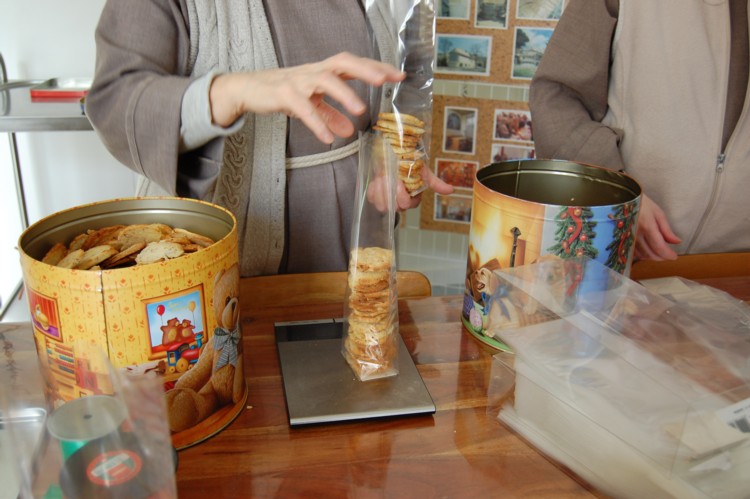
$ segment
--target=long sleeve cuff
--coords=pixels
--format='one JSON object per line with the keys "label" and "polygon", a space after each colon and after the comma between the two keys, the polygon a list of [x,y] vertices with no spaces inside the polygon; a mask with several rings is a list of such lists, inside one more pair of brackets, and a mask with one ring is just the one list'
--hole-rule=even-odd
{"label": "long sleeve cuff", "polygon": [[212,123],[209,95],[209,90],[213,79],[218,75],[217,71],[212,71],[191,82],[183,95],[181,109],[180,142],[180,153],[195,149],[218,137],[231,135],[241,129],[244,123],[244,117],[239,118],[230,127],[221,127]]}

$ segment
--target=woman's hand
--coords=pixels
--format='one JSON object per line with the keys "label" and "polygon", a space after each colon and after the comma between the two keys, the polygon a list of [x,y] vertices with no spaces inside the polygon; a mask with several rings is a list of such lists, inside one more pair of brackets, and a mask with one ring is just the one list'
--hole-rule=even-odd
{"label": "woman's hand", "polygon": [[325,101],[325,96],[339,103],[351,115],[361,115],[367,107],[345,81],[355,79],[374,86],[381,86],[386,82],[397,82],[404,79],[405,73],[388,64],[343,52],[319,62],[287,68],[241,73],[230,73],[219,75],[213,80],[209,94],[213,122],[221,127],[229,126],[245,113],[269,114],[278,112],[300,120],[324,143],[331,144],[335,137],[349,137],[355,132],[354,126],[348,117]]}
{"label": "woman's hand", "polygon": [[638,224],[634,254],[634,259],[653,260],[673,260],[677,258],[677,253],[668,245],[680,243],[681,239],[673,232],[663,211],[657,204],[644,194],[641,199],[640,212],[638,216]]}
{"label": "woman's hand", "polygon": [[[391,193],[385,176],[378,176],[371,181],[367,189],[367,199],[379,212],[384,213],[389,209],[388,197]],[[412,197],[407,191],[402,181],[399,180],[396,189],[396,211],[404,211],[419,206],[422,196],[422,192]],[[437,193],[445,195],[450,194],[454,191],[454,187],[435,176],[429,168],[423,167],[421,171],[422,178],[427,188],[431,189]]]}
{"label": "woman's hand", "polygon": [[[446,195],[453,193],[454,187],[448,184],[434,174],[430,168],[425,166],[421,168],[421,173],[424,184],[430,189],[439,194]],[[397,210],[402,211],[414,208],[420,204],[422,195],[418,194],[412,197],[407,191],[403,183],[399,181],[397,187],[396,199],[397,203]]]}

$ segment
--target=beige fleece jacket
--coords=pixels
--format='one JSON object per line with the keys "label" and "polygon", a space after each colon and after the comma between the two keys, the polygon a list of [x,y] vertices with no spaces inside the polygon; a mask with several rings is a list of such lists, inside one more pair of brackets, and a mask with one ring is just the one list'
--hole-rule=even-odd
{"label": "beige fleece jacket", "polygon": [[[647,194],[664,209],[672,226],[683,242],[675,248],[679,254],[750,250],[750,122],[748,118],[747,75],[741,85],[730,86],[730,57],[734,30],[730,30],[730,6],[728,0],[626,0],[608,0],[571,0],[548,46],[531,86],[530,104],[538,157],[568,159],[624,170],[638,180]],[[724,146],[722,138],[727,111],[737,121]],[[728,87],[738,94],[728,97]]]}

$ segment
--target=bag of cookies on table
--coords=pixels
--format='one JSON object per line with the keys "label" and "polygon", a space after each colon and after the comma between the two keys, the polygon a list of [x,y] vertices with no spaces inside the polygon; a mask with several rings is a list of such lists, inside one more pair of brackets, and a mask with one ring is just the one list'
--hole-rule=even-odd
{"label": "bag of cookies on table", "polygon": [[433,0],[366,0],[367,13],[381,59],[392,63],[406,73],[406,78],[398,84],[385,102],[381,102],[379,115],[372,129],[389,143],[398,160],[398,176],[411,196],[415,196],[427,188],[422,177],[422,168],[428,168],[431,131],[433,91],[433,62],[435,43],[435,12]]}
{"label": "bag of cookies on table", "polygon": [[398,374],[397,354],[399,333],[396,282],[395,242],[396,184],[396,159],[388,144],[380,136],[370,133],[360,134],[359,165],[352,231],[351,247],[345,305],[345,319],[342,346],[342,354],[360,381],[365,381]]}

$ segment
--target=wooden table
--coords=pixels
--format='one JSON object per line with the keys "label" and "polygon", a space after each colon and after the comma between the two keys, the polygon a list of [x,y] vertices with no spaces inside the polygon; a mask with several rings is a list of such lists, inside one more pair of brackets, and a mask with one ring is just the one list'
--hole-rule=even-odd
{"label": "wooden table", "polygon": [[[180,497],[487,497],[603,497],[568,471],[549,460],[487,412],[487,397],[492,351],[463,330],[460,321],[462,296],[434,297],[403,300],[399,303],[400,332],[438,408],[434,415],[289,428],[273,332],[273,322],[337,317],[342,315],[341,305],[254,308],[252,297],[242,294],[243,330],[249,392],[248,407],[231,425],[209,440],[180,452],[177,480]],[[705,283],[728,291],[745,300],[750,300],[750,277],[706,280]]]}

